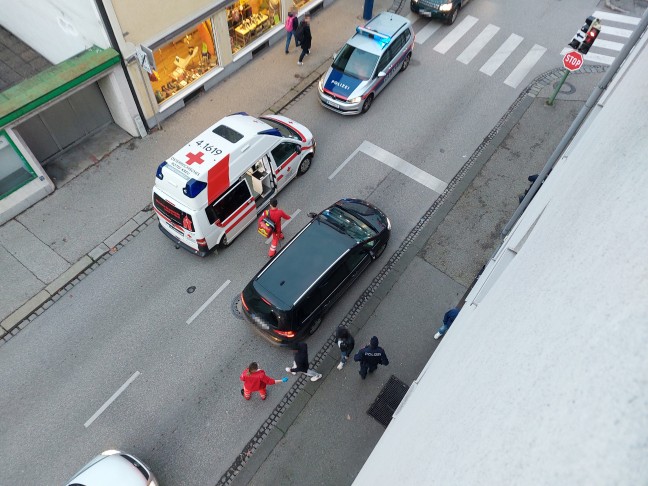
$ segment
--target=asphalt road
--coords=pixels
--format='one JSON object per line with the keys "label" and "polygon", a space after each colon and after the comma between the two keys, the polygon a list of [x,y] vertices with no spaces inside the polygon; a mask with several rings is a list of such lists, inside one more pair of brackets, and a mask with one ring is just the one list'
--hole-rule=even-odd
{"label": "asphalt road", "polygon": [[[113,447],[134,451],[151,466],[163,484],[215,484],[281,398],[282,385],[271,388],[267,402],[241,402],[238,376],[251,360],[256,360],[274,377],[284,376],[283,368],[292,361],[290,351],[274,347],[258,336],[247,322],[236,319],[229,308],[232,300],[266,260],[267,247],[252,227],[243,233],[230,248],[202,260],[176,248],[152,225],[9,342],[0,352],[2,484],[61,484],[97,452]],[[333,308],[319,331],[307,342],[314,355],[358,296],[438,195],[438,188],[451,179],[532,77],[559,65],[561,48],[596,6],[596,2],[524,1],[513,2],[478,0],[468,5],[456,24],[474,18],[480,22],[443,53],[435,49],[452,28],[442,26],[416,47],[410,68],[396,77],[364,117],[345,118],[324,109],[317,104],[317,87],[313,87],[284,113],[311,128],[319,144],[313,167],[279,195],[281,206],[290,214],[301,211],[284,231],[289,238],[305,224],[308,211],[317,211],[341,197],[365,198],[385,211],[393,222],[392,237],[387,251]],[[515,51],[491,77],[478,70],[512,33],[522,37],[521,49]],[[513,69],[536,44],[547,50],[516,87],[505,84]],[[493,42],[466,64],[457,59],[489,23],[499,28]],[[385,164],[395,155],[432,177],[436,185],[425,184]],[[357,153],[340,171],[336,169],[367,141],[379,156]],[[432,28],[437,23],[417,20],[415,26],[422,40]],[[190,318],[221,287],[222,291],[189,323]],[[111,397],[128,382],[128,386],[111,402]]]}

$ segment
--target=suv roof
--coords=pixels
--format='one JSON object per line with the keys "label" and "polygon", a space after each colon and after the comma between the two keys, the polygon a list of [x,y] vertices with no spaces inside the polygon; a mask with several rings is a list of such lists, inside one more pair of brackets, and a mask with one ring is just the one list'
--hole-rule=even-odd
{"label": "suv roof", "polygon": [[[286,246],[260,274],[254,282],[258,292],[260,286],[265,290],[264,294],[269,294],[280,301],[286,307],[292,306],[325,271],[350,249],[356,245],[356,241],[348,235],[341,233],[327,224],[314,220]],[[279,302],[273,302],[279,307]]]}

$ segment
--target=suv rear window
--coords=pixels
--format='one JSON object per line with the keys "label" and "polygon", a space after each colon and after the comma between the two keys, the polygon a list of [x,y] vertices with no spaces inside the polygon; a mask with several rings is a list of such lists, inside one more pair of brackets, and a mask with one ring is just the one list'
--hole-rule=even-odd
{"label": "suv rear window", "polygon": [[334,206],[327,209],[320,214],[319,219],[324,222],[333,227],[339,231],[343,232],[358,242],[364,241],[377,235],[377,232],[366,223],[350,213],[338,207]]}

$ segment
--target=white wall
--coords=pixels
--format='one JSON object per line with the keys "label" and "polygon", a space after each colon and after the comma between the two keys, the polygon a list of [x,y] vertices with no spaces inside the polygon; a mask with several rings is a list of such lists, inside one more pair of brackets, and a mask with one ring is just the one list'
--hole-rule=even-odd
{"label": "white wall", "polygon": [[0,0],[0,24],[35,50],[53,64],[57,64],[95,45],[102,48],[110,48],[110,43],[93,0]]}
{"label": "white wall", "polygon": [[[580,134],[549,177],[514,230],[528,232],[526,239],[514,234],[509,238],[519,242],[517,255],[500,261],[505,267],[490,284],[477,306],[468,302],[427,365],[420,378],[357,477],[354,485],[399,484],[453,485],[645,485],[648,477],[648,220],[648,115],[648,51],[645,37],[635,51],[637,57],[623,66],[628,70],[617,75],[618,82],[602,105],[594,110],[584,133]],[[537,219],[535,226],[528,224],[527,218]]]}

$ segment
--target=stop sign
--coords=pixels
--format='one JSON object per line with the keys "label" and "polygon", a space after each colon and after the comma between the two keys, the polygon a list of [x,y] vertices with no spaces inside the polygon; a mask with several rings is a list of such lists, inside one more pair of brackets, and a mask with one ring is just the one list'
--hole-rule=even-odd
{"label": "stop sign", "polygon": [[570,71],[576,71],[582,66],[583,62],[583,58],[582,54],[576,51],[571,51],[566,53],[563,59],[563,63],[564,67]]}

